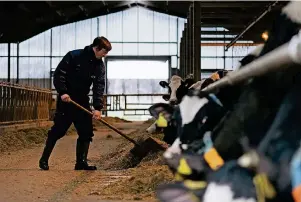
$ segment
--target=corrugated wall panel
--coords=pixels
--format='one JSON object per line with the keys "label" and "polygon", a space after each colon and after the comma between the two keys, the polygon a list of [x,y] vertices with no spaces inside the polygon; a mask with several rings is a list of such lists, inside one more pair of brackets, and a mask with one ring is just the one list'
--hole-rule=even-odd
{"label": "corrugated wall panel", "polygon": [[122,41],[122,12],[118,12],[118,13],[109,14],[107,17],[108,18],[107,21],[108,21],[107,26],[107,36],[110,41],[113,41],[118,42]]}
{"label": "corrugated wall panel", "polygon": [[1,79],[3,80],[4,78],[5,82],[8,75],[8,68],[7,70],[8,63],[8,59],[5,57],[0,57],[0,79]]}
{"label": "corrugated wall panel", "polygon": [[[76,42],[75,49],[82,49],[86,46],[92,44],[93,41],[92,36],[92,29],[91,31],[92,25],[92,19],[87,19],[89,20],[80,21],[75,23],[76,30],[75,33],[75,40]],[[94,38],[96,37],[95,35]]]}
{"label": "corrugated wall panel", "polygon": [[134,8],[125,10],[126,11],[122,11],[122,37],[121,41],[128,42],[137,42],[138,40],[138,19],[140,19],[140,16],[138,10],[141,8],[135,7]]}

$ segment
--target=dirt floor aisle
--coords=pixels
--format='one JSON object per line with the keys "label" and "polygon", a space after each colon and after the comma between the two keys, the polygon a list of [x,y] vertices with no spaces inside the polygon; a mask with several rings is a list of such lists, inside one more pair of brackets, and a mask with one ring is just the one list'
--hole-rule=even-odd
{"label": "dirt floor aisle", "polygon": [[[88,156],[90,164],[95,164],[99,167],[97,171],[74,171],[76,138],[75,134],[66,136],[57,143],[49,162],[50,171],[41,171],[38,167],[38,161],[44,146],[41,144],[32,148],[23,149],[16,151],[4,152],[0,152],[0,201],[10,202],[11,201],[20,201],[24,202],[45,201],[51,202],[60,201],[98,201],[107,202],[100,199],[95,191],[110,183],[118,181],[124,178],[129,177],[125,171],[108,171],[102,170],[102,166],[100,162],[101,156],[109,153],[115,151],[117,146],[121,143],[122,137],[109,130],[102,127],[97,127],[97,131],[95,131],[95,136],[90,148],[90,152]],[[136,127],[141,127],[140,123],[133,123],[123,123],[115,124],[126,133],[134,132]]]}

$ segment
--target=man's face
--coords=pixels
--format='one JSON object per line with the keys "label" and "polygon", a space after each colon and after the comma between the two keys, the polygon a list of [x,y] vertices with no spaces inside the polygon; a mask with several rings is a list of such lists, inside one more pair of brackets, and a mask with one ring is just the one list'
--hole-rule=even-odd
{"label": "man's face", "polygon": [[95,55],[97,59],[101,59],[101,58],[106,56],[108,52],[107,50],[103,49],[100,50],[96,49],[95,49],[94,53],[95,51]]}

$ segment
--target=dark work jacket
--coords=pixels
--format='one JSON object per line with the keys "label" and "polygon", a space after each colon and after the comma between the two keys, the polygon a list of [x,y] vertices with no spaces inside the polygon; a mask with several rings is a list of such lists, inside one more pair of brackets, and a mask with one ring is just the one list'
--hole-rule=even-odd
{"label": "dark work jacket", "polygon": [[54,73],[54,85],[59,95],[58,102],[61,98],[59,97],[64,94],[68,94],[73,100],[83,104],[89,101],[88,93],[89,94],[91,86],[93,82],[93,106],[95,110],[99,110],[103,108],[103,96],[105,85],[105,68],[104,64],[102,60],[96,58],[91,45],[84,48],[85,49],[81,49],[70,51],[65,55],[58,65]]}

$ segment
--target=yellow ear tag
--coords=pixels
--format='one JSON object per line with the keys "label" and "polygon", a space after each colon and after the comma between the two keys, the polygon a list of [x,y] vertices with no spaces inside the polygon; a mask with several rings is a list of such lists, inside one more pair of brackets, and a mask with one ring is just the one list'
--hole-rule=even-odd
{"label": "yellow ear tag", "polygon": [[223,160],[214,147],[210,148],[204,155],[204,157],[206,161],[209,165],[212,168],[210,169],[216,170],[224,164],[224,161]]}
{"label": "yellow ear tag", "polygon": [[186,175],[188,175],[192,174],[192,171],[188,165],[185,159],[183,158],[180,159],[178,170],[177,168],[178,173]]}
{"label": "yellow ear tag", "polygon": [[167,121],[162,114],[161,112],[159,115],[159,117],[156,122],[156,123],[158,127],[163,127],[161,128],[166,127],[167,127]]}

